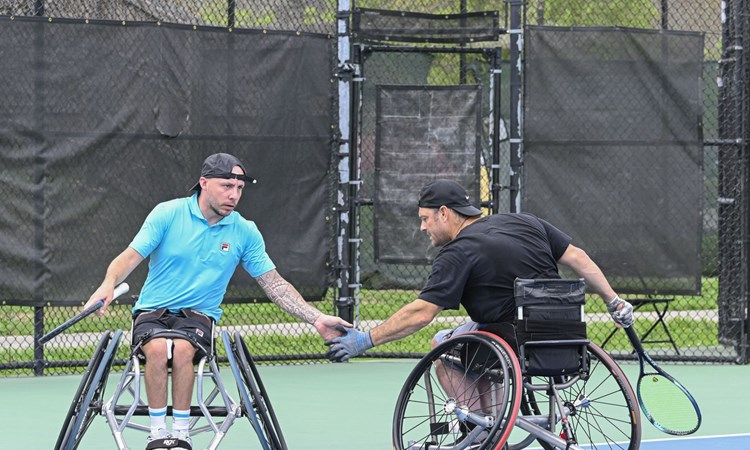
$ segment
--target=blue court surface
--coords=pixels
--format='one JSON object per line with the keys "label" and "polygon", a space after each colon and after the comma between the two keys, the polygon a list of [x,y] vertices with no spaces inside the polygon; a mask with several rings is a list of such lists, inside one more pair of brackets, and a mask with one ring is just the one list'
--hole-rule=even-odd
{"label": "blue court surface", "polygon": [[640,450],[701,450],[712,449],[731,450],[750,449],[750,434],[744,434],[740,435],[716,436],[694,437],[684,437],[677,439],[667,439],[642,442]]}

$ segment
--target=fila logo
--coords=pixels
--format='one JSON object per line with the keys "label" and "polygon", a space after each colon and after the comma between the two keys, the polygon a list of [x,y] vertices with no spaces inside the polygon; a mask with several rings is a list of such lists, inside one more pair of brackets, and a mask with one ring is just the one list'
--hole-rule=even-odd
{"label": "fila logo", "polygon": [[228,252],[230,248],[230,244],[225,242],[223,243],[221,243],[220,248],[222,252]]}
{"label": "fila logo", "polygon": [[195,332],[197,332],[195,333],[201,337],[205,336],[204,335],[203,331],[201,329],[197,328],[196,328]]}

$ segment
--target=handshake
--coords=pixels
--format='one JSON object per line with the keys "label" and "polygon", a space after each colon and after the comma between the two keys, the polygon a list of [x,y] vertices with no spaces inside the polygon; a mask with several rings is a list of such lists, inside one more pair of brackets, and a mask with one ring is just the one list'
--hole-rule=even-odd
{"label": "handshake", "polygon": [[335,328],[345,334],[325,341],[325,345],[331,346],[325,356],[333,362],[347,362],[351,357],[357,356],[374,347],[370,332],[362,332],[353,328],[347,328],[339,325]]}

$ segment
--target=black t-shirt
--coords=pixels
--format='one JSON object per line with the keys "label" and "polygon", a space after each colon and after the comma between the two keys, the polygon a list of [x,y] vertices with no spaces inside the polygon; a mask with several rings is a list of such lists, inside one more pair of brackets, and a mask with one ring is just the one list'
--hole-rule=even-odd
{"label": "black t-shirt", "polygon": [[431,273],[419,298],[447,309],[457,309],[462,303],[473,321],[481,323],[513,321],[515,311],[514,282],[515,278],[559,278],[557,260],[563,255],[571,241],[570,237],[549,223],[530,214],[497,214],[482,218],[463,229],[456,238],[443,246],[434,260]]}

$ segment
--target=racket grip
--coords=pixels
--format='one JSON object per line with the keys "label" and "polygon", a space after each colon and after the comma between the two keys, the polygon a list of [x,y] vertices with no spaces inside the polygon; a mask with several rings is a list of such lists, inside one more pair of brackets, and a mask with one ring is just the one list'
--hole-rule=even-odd
{"label": "racket grip", "polygon": [[121,284],[117,286],[114,290],[113,295],[113,300],[125,294],[129,291],[129,285],[126,283],[121,283]]}
{"label": "racket grip", "polygon": [[631,326],[624,329],[628,337],[636,352],[636,353],[641,354],[645,353],[645,349],[644,349],[640,340],[633,326]]}

